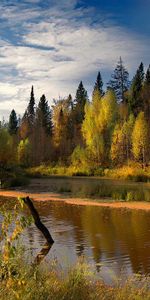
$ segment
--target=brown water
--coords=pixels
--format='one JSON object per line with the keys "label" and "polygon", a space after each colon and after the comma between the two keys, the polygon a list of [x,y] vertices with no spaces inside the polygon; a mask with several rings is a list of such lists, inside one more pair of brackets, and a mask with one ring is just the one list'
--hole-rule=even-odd
{"label": "brown water", "polygon": [[[53,259],[57,260],[60,269],[66,269],[75,263],[79,257],[83,256],[97,275],[102,277],[107,283],[111,283],[116,277],[125,276],[125,277],[134,273],[139,273],[146,274],[150,273],[150,213],[143,211],[105,208],[97,207],[72,205],[61,202],[54,202],[36,202],[35,204],[40,214],[42,220],[50,231],[55,241],[49,253],[45,259],[47,263]],[[34,257],[41,248],[45,242],[42,235],[33,224],[24,234],[23,238],[27,248],[32,250]],[[8,207],[11,211],[12,198],[7,199]],[[1,197],[0,203],[1,205],[7,200]]]}

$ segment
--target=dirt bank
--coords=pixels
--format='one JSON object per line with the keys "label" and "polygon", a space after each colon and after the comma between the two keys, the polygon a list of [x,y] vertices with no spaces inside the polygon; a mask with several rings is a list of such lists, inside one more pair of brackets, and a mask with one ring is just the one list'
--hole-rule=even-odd
{"label": "dirt bank", "polygon": [[41,192],[37,193],[31,193],[30,190],[28,191],[5,190],[1,190],[0,192],[0,196],[11,197],[24,197],[28,196],[35,201],[63,201],[68,204],[77,205],[99,206],[104,207],[120,208],[133,209],[134,209],[150,211],[150,203],[144,202],[107,202],[107,200],[99,200],[103,202],[98,202],[98,200],[82,199],[78,198],[63,198],[65,197],[60,194],[52,193],[45,193]]}

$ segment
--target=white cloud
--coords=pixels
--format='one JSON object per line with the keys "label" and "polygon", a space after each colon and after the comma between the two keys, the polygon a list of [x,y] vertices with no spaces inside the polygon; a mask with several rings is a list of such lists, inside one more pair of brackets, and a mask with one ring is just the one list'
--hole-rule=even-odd
{"label": "white cloud", "polygon": [[[48,1],[51,5],[51,9],[43,9],[42,13],[37,5],[30,8],[24,4],[10,7],[2,6],[2,17],[7,23],[12,25],[13,32],[19,40],[17,44],[7,38],[0,41],[1,52],[0,59],[0,65],[4,72],[0,85],[1,102],[5,100],[4,109],[9,111],[13,108],[11,103],[18,113],[22,113],[28,101],[31,85],[34,84],[35,88],[35,93],[38,99],[44,92],[50,100],[55,97],[64,96],[71,92],[74,94],[78,83],[81,79],[88,85],[85,86],[92,90],[88,80],[100,70],[105,73],[112,71],[120,55],[121,55],[128,68],[132,73],[140,62],[144,56],[147,61],[149,47],[143,37],[136,36],[132,33],[105,20],[104,16],[99,16],[99,22],[93,26],[91,25],[92,15],[92,10],[86,9],[74,9],[76,1],[62,0],[56,5],[54,1]],[[38,0],[29,0],[25,2],[37,4]],[[3,106],[0,102],[0,110]],[[93,84],[93,77],[90,84]]]}

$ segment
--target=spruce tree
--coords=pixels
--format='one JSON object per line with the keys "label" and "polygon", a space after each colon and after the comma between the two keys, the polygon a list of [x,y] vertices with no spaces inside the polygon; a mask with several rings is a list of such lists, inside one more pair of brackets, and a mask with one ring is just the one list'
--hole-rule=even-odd
{"label": "spruce tree", "polygon": [[45,133],[49,135],[52,135],[52,120],[51,111],[48,105],[48,101],[47,101],[45,96],[44,93],[40,99],[37,110],[37,124],[38,124],[44,128],[45,129]]}
{"label": "spruce tree", "polygon": [[136,117],[139,112],[144,110],[144,105],[141,94],[144,80],[144,67],[142,61],[132,81],[131,90],[130,88],[129,104],[130,112],[134,114]]}
{"label": "spruce tree", "polygon": [[8,129],[10,134],[12,135],[17,133],[18,126],[18,122],[16,113],[14,109],[11,111],[11,113],[9,117]]}
{"label": "spruce tree", "polygon": [[94,87],[93,92],[93,96],[94,98],[94,94],[98,92],[100,96],[101,97],[102,97],[104,93],[103,90],[103,83],[102,79],[101,74],[99,71],[97,77]]}
{"label": "spruce tree", "polygon": [[142,99],[144,107],[144,111],[146,119],[147,120],[149,125],[150,125],[150,64],[149,66],[146,73],[144,82],[142,90]]}
{"label": "spruce tree", "polygon": [[145,80],[144,84],[150,87],[150,64],[149,66],[146,73]]}
{"label": "spruce tree", "polygon": [[107,85],[108,89],[113,89],[115,91],[117,99],[120,103],[120,101],[125,101],[125,92],[128,90],[129,86],[129,74],[125,67],[124,68],[123,62],[120,56],[120,59],[111,77],[113,77],[112,78]]}
{"label": "spruce tree", "polygon": [[84,87],[82,81],[81,81],[76,92],[76,94],[74,102],[74,108],[75,118],[75,122],[78,123],[78,124],[83,122],[84,116],[85,114],[84,109],[85,105],[88,100],[88,97],[87,92]]}
{"label": "spruce tree", "polygon": [[34,89],[32,85],[30,99],[27,109],[27,113],[30,125],[31,123],[31,126],[34,122],[35,112],[35,102],[34,93]]}

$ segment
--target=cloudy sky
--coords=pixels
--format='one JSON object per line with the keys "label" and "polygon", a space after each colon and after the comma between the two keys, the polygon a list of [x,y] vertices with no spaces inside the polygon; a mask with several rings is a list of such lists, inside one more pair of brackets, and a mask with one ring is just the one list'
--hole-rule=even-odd
{"label": "cloudy sky", "polygon": [[150,46],[150,41],[149,37],[150,31],[149,13],[150,9],[150,0],[60,0],[0,0],[0,120],[3,116],[7,118],[11,110],[14,108],[18,114],[22,114],[29,100],[31,85],[34,85],[36,101],[38,102],[40,96],[45,93],[50,105],[53,98],[64,97],[70,93],[74,96],[78,84],[82,80],[90,96],[98,70],[100,70],[105,83],[109,81],[112,71],[121,55],[125,65],[130,73],[131,79],[141,61],[143,61],[146,69],[150,61],[149,52]]}

